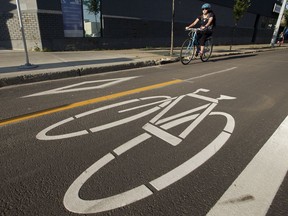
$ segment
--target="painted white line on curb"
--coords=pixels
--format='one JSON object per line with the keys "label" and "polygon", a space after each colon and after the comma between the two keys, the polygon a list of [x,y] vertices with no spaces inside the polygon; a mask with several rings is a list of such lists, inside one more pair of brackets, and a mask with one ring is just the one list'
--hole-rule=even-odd
{"label": "painted white line on curb", "polygon": [[288,170],[288,127],[288,115],[286,118],[270,138],[238,177],[232,184],[212,209],[209,211],[208,216],[233,215],[241,216],[252,215],[262,216],[266,214]]}

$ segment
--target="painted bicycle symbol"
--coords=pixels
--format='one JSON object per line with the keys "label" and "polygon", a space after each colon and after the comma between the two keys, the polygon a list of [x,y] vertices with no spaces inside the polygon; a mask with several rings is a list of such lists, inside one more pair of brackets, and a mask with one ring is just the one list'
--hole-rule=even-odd
{"label": "painted bicycle symbol", "polygon": [[[151,187],[159,191],[169,186],[187,175],[200,166],[215,154],[224,145],[231,135],[235,126],[234,118],[230,114],[223,112],[215,112],[213,110],[221,100],[231,100],[237,98],[223,95],[216,99],[198,94],[202,92],[210,91],[206,89],[198,89],[197,91],[176,97],[162,96],[147,97],[138,99],[129,100],[91,110],[72,117],[68,118],[50,126],[38,133],[36,137],[41,140],[57,140],[86,135],[90,132],[95,133],[125,124],[134,121],[150,114],[158,112],[151,120],[142,127],[144,132],[114,149],[112,153],[108,153],[93,164],[87,169],[74,181],[65,194],[63,202],[66,209],[72,212],[82,214],[97,213],[122,207],[143,199],[153,194]],[[179,145],[207,116],[215,116],[213,115],[225,117],[226,123],[220,134],[203,149],[195,155],[177,167],[153,180],[146,182],[134,188],[112,196],[94,200],[85,200],[79,197],[79,192],[82,187],[89,179],[92,176],[105,167],[109,163],[126,152],[154,136],[160,139],[170,145],[175,146]],[[51,130],[77,119],[106,110],[141,101],[155,100],[159,100],[142,105],[123,110],[118,111],[118,113],[127,112],[148,107],[149,109],[122,119],[104,124],[85,130],[57,135],[47,135]],[[175,107],[183,98],[195,98],[205,101],[204,105],[175,114],[167,116],[167,113]],[[179,135],[171,134],[168,130],[186,122],[190,123]],[[145,185],[149,184],[149,188]]]}

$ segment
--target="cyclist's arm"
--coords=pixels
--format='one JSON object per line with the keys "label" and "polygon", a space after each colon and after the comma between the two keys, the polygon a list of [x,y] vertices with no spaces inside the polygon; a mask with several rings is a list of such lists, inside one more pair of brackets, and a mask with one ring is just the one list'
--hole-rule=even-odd
{"label": "cyclist's arm", "polygon": [[188,26],[185,28],[191,28],[195,26],[199,21],[199,18],[196,18],[196,20]]}

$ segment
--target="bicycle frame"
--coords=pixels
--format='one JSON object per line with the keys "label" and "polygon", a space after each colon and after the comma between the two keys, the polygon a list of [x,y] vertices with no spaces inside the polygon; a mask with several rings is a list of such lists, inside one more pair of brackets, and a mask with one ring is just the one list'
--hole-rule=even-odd
{"label": "bicycle frame", "polygon": [[192,28],[188,34],[190,36],[191,42],[187,48],[191,49],[190,50],[194,47],[192,46],[196,46],[198,51],[199,49],[199,42],[197,36],[197,32],[201,29],[196,28]]}

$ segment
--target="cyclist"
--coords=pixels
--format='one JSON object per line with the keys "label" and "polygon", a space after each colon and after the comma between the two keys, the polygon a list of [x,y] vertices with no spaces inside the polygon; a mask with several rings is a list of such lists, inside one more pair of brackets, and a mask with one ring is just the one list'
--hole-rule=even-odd
{"label": "cyclist", "polygon": [[197,48],[196,56],[197,56],[199,52],[200,56],[202,56],[204,51],[204,47],[206,39],[212,35],[213,31],[213,27],[214,27],[216,23],[216,19],[215,15],[211,9],[211,5],[208,3],[206,3],[202,5],[202,14],[198,17],[197,17],[195,21],[185,28],[190,28],[194,27],[200,20],[200,27],[201,31],[198,31],[197,34],[197,38],[200,44],[200,52]]}
{"label": "cyclist", "polygon": [[278,37],[277,43],[280,47],[284,42],[284,32],[281,32]]}

